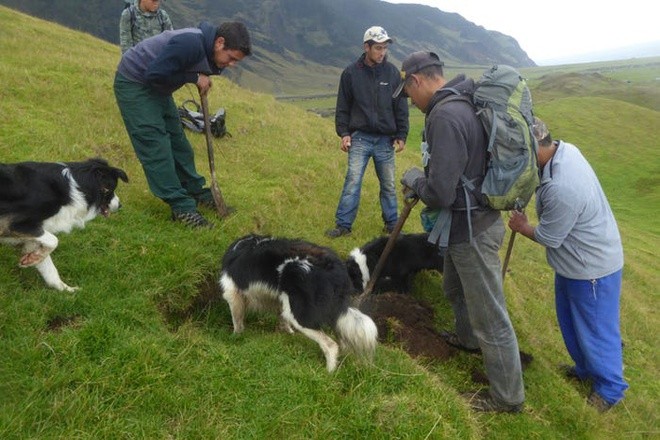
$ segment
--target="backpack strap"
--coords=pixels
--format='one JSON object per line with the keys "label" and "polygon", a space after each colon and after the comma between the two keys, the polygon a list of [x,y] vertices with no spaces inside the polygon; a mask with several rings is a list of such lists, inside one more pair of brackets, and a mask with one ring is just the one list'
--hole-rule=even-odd
{"label": "backpack strap", "polygon": [[[189,129],[195,132],[200,133],[204,131],[204,121],[203,114],[199,112],[201,110],[198,103],[193,100],[185,100],[182,104],[178,109],[178,111],[182,124]],[[185,106],[191,104],[195,106],[196,110],[191,110]]]}
{"label": "backpack strap", "polygon": [[136,21],[136,17],[135,4],[131,4],[128,6],[130,18],[131,40],[133,42],[134,42],[135,33]]}
{"label": "backpack strap", "polygon": [[438,246],[440,255],[444,257],[448,247],[448,243],[451,230],[452,217],[453,215],[452,210],[448,208],[444,208],[439,210],[437,218],[427,240],[429,242]]}
{"label": "backpack strap", "polygon": [[441,89],[446,90],[452,92],[452,94],[445,97],[435,105],[441,105],[449,102],[456,101],[463,101],[468,103],[472,106],[472,101],[471,97],[470,97],[456,89],[451,87],[446,88]]}
{"label": "backpack strap", "polygon": [[165,22],[163,18],[162,9],[159,8],[157,11],[157,18],[158,18],[161,29],[161,32],[165,31]]}
{"label": "backpack strap", "polygon": [[474,183],[474,179],[468,179],[463,173],[460,178],[465,197],[466,203],[466,207],[468,223],[469,241],[471,245],[473,242],[472,226],[471,217],[471,211],[478,208],[478,206],[471,206],[470,196],[469,192],[474,193],[476,189]]}

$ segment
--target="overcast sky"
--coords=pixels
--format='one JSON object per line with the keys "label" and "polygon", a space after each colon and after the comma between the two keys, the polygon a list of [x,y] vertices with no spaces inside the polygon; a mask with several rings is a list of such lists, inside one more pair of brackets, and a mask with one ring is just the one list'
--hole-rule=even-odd
{"label": "overcast sky", "polygon": [[[386,0],[392,3],[412,3],[429,5],[447,12],[456,12],[468,20],[489,30],[495,30],[515,38],[530,58],[539,64],[548,64],[543,61],[567,58],[571,56],[624,47],[640,43],[660,41],[660,0],[629,0],[611,2],[584,0],[555,0],[551,1],[517,0]],[[599,61],[595,59],[587,61]]]}

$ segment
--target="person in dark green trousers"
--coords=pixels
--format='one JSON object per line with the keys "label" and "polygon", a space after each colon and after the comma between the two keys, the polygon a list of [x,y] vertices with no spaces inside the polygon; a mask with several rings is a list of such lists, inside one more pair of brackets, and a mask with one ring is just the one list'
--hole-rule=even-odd
{"label": "person in dark green trousers", "polygon": [[219,75],[225,67],[233,66],[251,53],[250,36],[244,24],[237,22],[226,22],[217,27],[203,21],[199,27],[167,31],[142,41],[124,53],[118,66],[114,82],[115,97],[131,142],[144,171],[151,192],[170,206],[173,220],[194,228],[209,228],[213,226],[196,210],[199,205],[216,208],[209,188],[205,186],[205,179],[196,171],[193,150],[183,130],[177,107],[172,96],[173,92],[188,83],[196,84],[200,95],[207,94],[211,86],[210,75]]}

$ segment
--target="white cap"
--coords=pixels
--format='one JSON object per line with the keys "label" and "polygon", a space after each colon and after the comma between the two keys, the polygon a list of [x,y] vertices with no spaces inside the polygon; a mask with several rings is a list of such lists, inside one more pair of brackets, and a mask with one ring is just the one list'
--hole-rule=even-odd
{"label": "white cap", "polygon": [[393,41],[388,35],[384,28],[377,26],[373,26],[366,30],[364,35],[363,42],[367,43],[365,42],[372,40],[377,43],[382,43],[387,42],[392,43]]}

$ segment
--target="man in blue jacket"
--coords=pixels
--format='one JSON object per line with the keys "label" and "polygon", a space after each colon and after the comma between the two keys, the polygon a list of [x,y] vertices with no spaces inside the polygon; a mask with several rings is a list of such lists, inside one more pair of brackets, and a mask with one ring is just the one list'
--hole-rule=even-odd
{"label": "man in blue jacket", "polygon": [[406,98],[392,98],[393,93],[401,81],[399,70],[386,59],[388,45],[393,41],[382,27],[376,26],[368,28],[363,37],[364,52],[357,61],[348,66],[342,73],[337,98],[335,119],[336,131],[341,139],[341,150],[348,153],[348,167],[342,192],[336,212],[334,228],[325,232],[327,236],[334,238],[350,234],[353,222],[357,216],[363,177],[370,158],[373,158],[376,173],[380,183],[380,202],[385,232],[391,232],[397,221],[398,212],[395,182],[395,164],[394,153],[404,150],[409,127],[408,122],[408,107]]}
{"label": "man in blue jacket", "polygon": [[225,67],[233,66],[251,53],[251,43],[249,34],[244,24],[237,22],[226,22],[217,27],[202,22],[198,28],[188,28],[164,32],[144,40],[128,50],[122,57],[117,69],[114,84],[115,96],[127,131],[136,154],[141,163],[151,192],[170,206],[173,220],[195,228],[209,228],[213,226],[197,210],[198,204],[214,208],[213,198],[209,188],[204,188],[205,178],[196,172],[193,150],[183,131],[177,107],[171,94],[188,82],[196,85],[201,95],[208,93],[211,86],[210,75],[219,75]]}

